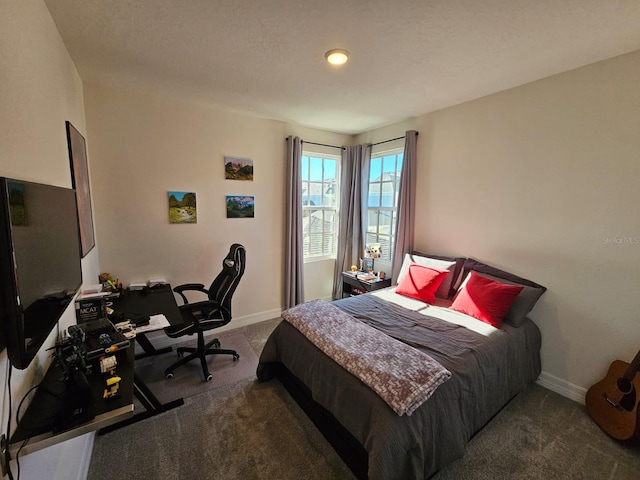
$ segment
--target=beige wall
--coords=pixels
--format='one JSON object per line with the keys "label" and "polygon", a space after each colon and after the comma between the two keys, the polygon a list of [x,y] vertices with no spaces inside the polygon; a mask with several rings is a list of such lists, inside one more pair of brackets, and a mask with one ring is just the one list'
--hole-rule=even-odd
{"label": "beige wall", "polygon": [[437,253],[472,256],[545,285],[549,289],[531,315],[543,331],[543,369],[552,383],[556,378],[573,385],[578,393],[603,377],[611,361],[618,358],[631,361],[639,348],[637,287],[640,283],[640,218],[637,207],[640,172],[640,134],[638,130],[640,105],[640,52],[635,52],[441,111],[361,136],[359,140],[377,141],[396,136],[413,127],[418,130],[418,176],[416,249]]}
{"label": "beige wall", "polygon": [[[90,84],[85,86],[87,125],[91,143],[97,235],[100,241],[100,264],[102,269],[120,277],[123,282],[142,281],[159,275],[175,285],[188,282],[200,282],[208,285],[221,269],[221,262],[233,242],[242,243],[247,249],[246,272],[233,298],[234,318],[264,314],[276,316],[283,306],[285,182],[286,135],[294,134],[313,142],[343,145],[348,136],[289,125],[282,122],[219,111],[215,109],[143,93]],[[169,224],[167,194],[171,190],[197,192],[198,224]],[[224,180],[223,159],[226,154],[254,160],[254,182]],[[226,219],[225,195],[255,195],[255,219]],[[325,288],[314,271],[322,266],[311,265],[306,289],[312,295],[322,296]]]}
{"label": "beige wall", "polygon": [[[543,332],[543,370],[550,376],[583,389],[601,377],[613,358],[631,359],[638,349],[636,288],[639,283],[640,219],[636,211],[640,140],[637,128],[640,108],[640,51],[358,136],[358,142],[375,142],[401,135],[409,128],[419,130],[416,248],[437,253],[472,256],[544,284],[549,290],[531,315]],[[98,246],[83,261],[84,283],[93,283],[99,270],[109,270],[128,282],[162,275],[173,283],[212,280],[230,243],[240,241],[248,247],[247,276],[236,294],[235,315],[246,317],[279,310],[282,305],[284,225],[284,138],[291,133],[310,141],[339,145],[354,143],[349,136],[234,114],[169,99],[94,85],[84,87],[44,4],[40,0],[0,1],[0,152],[0,175],[65,186],[71,186],[64,123],[68,119],[87,137]],[[68,444],[23,458],[23,476],[37,478],[40,471],[61,479],[80,469],[73,454],[84,450]],[[167,190],[196,190],[199,218],[198,225],[168,225]],[[222,156],[247,156],[255,161],[255,182],[223,181]],[[256,195],[256,219],[226,220],[223,197],[228,194]],[[14,402],[39,377],[47,360],[43,351],[32,368],[13,375]],[[307,264],[307,297],[324,297],[323,272],[333,271],[325,262]],[[7,391],[2,391],[2,426],[7,420]],[[6,351],[0,354],[1,383],[5,385]],[[75,321],[70,309],[62,319],[62,328]]]}
{"label": "beige wall", "polygon": [[[69,119],[87,140],[97,244],[105,243],[104,255],[95,247],[82,261],[84,284],[95,283],[99,271],[110,270],[127,282],[162,275],[172,282],[197,281],[210,282],[231,242],[240,241],[249,248],[247,274],[234,303],[236,314],[250,318],[282,309],[285,137],[290,134],[321,143],[344,145],[351,137],[284,123],[225,113],[172,100],[90,86],[83,92],[83,84],[45,5],[39,0],[0,0],[0,119],[0,176],[70,187],[71,180],[64,122]],[[21,458],[21,471],[24,478],[82,478],[86,473],[93,435],[87,435]],[[51,359],[45,349],[53,345],[58,334],[76,321],[73,309],[69,308],[30,368],[12,373],[13,412],[28,388],[39,381]],[[167,225],[166,192],[170,189],[197,191],[200,222],[196,225]],[[225,154],[254,158],[256,178],[254,182],[224,182],[222,158]],[[229,221],[224,216],[224,197],[227,193],[256,195],[256,219]],[[307,289],[314,298],[331,295],[322,277],[327,261],[308,265]],[[0,353],[1,414],[0,425],[6,425],[9,413],[6,380],[8,365],[6,350]],[[89,120],[85,123],[85,97]]]}
{"label": "beige wall", "polygon": [[[0,130],[0,175],[31,181],[67,187],[72,186],[66,137],[65,121],[69,120],[86,138],[82,83],[45,5],[39,0],[10,1],[0,0]],[[80,472],[81,457],[87,449],[82,446],[88,441],[86,437],[24,457],[21,461],[22,478],[71,478]],[[45,349],[54,345],[57,334],[76,321],[73,307],[69,307],[61,318],[59,331],[54,330],[30,367],[22,371],[14,370],[11,379],[14,427],[17,405],[28,388],[40,381],[50,359]],[[2,432],[5,432],[8,412],[8,393],[5,389],[5,377],[8,367],[6,350],[0,353],[0,383],[2,387]],[[83,280],[91,284],[98,271],[96,248],[82,260]]]}

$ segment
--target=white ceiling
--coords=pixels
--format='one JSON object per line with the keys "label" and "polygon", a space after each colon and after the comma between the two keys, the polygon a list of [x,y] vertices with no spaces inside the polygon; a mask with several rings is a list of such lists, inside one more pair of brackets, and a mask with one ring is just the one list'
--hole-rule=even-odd
{"label": "white ceiling", "polygon": [[[44,0],[47,5],[83,80],[123,86],[203,102],[220,108],[348,134],[360,133],[470,100],[611,57],[640,49],[640,0],[182,0]],[[339,69],[325,63],[324,53],[331,48],[345,48],[351,53],[351,61]]]}

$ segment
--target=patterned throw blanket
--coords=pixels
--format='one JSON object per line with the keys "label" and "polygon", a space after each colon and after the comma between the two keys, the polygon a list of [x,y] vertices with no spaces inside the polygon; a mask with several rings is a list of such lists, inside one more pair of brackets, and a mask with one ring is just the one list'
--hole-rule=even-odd
{"label": "patterned throw blanket", "polygon": [[404,414],[410,415],[425,401],[431,396],[438,386],[451,377],[451,373],[428,355],[385,334],[365,324],[327,302],[320,300],[316,300],[295,306],[282,314],[283,318],[295,327],[327,355],[373,390],[400,416]]}

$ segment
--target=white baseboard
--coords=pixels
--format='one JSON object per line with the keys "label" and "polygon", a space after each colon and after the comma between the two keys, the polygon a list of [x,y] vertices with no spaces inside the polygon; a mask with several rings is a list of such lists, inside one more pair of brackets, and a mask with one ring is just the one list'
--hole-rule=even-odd
{"label": "white baseboard", "polygon": [[536,382],[537,384],[563,396],[584,405],[585,401],[586,389],[543,371]]}

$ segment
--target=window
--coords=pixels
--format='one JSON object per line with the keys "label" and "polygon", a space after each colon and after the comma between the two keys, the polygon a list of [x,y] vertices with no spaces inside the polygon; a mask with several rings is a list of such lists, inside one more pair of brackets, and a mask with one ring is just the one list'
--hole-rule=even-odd
{"label": "window", "polygon": [[369,189],[368,197],[366,235],[366,245],[379,244],[381,251],[380,259],[392,261],[394,245],[398,197],[403,157],[403,150],[399,149],[371,155]]}
{"label": "window", "polygon": [[340,157],[324,154],[302,153],[302,218],[304,259],[335,258],[337,246],[338,214],[339,200],[339,173]]}

